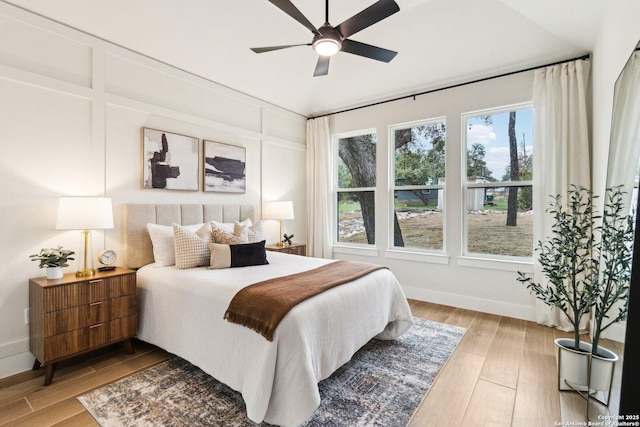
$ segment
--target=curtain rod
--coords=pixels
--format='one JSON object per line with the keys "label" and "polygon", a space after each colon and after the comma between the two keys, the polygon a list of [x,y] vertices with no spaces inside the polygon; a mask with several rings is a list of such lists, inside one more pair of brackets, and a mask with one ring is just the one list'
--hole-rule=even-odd
{"label": "curtain rod", "polygon": [[586,54],[581,56],[573,58],[519,70],[504,73],[474,80],[451,85],[444,87],[424,91],[413,94],[407,95],[363,105],[316,116],[309,117],[308,120],[352,111],[383,104],[411,98],[415,99],[418,96],[455,88],[499,78],[521,73],[547,67],[561,64],[578,60],[590,59],[590,54]]}

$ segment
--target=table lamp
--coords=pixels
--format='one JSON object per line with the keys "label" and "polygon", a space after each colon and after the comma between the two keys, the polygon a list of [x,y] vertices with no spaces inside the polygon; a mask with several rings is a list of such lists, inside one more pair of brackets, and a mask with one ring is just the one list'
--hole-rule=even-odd
{"label": "table lamp", "polygon": [[75,276],[81,277],[94,275],[91,230],[108,229],[114,228],[113,217],[112,203],[110,198],[90,197],[63,197],[59,199],[56,229],[61,230],[82,230],[82,250],[79,255],[78,260],[78,269]]}
{"label": "table lamp", "polygon": [[277,245],[280,246],[284,246],[283,239],[283,220],[289,220],[294,219],[293,201],[273,201],[263,203],[262,215],[262,219],[269,220],[278,220],[280,223],[280,240]]}

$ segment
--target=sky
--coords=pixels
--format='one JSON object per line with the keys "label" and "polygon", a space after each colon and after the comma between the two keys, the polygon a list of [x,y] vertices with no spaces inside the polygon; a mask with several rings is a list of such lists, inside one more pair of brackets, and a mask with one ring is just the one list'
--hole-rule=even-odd
{"label": "sky", "polygon": [[[491,114],[493,124],[485,125],[483,120],[477,117],[471,117],[467,118],[467,147],[471,147],[473,143],[480,143],[484,145],[486,152],[485,160],[494,178],[501,179],[505,172],[506,168],[510,162],[508,129],[509,112]],[[516,137],[518,141],[518,151],[522,149],[523,137],[524,139],[527,155],[533,154],[533,134],[532,109],[516,110]]]}

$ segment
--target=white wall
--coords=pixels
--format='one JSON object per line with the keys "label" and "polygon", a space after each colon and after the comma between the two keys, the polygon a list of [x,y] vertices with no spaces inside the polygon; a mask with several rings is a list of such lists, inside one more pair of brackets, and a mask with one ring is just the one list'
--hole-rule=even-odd
{"label": "white wall", "polygon": [[[478,262],[460,257],[462,242],[462,215],[461,148],[462,113],[531,101],[533,78],[532,71],[453,89],[446,90],[403,100],[330,116],[332,134],[375,128],[377,133],[377,174],[376,237],[377,250],[362,251],[338,247],[334,248],[334,257],[343,259],[374,260],[390,267],[399,280],[409,297],[486,312],[528,319],[534,319],[534,299],[523,286],[516,281],[516,270],[531,271],[531,263],[507,266],[512,269],[505,271],[503,263],[489,262]],[[387,191],[389,156],[388,142],[390,125],[446,116],[446,156],[447,168],[445,200],[445,242],[447,257],[432,258],[418,255],[413,256],[414,260],[402,260],[387,250],[389,237],[385,231],[390,223]]]}
{"label": "white wall", "polygon": [[[258,205],[264,200],[289,199],[294,201],[296,220],[287,222],[287,231],[295,233],[297,242],[305,242],[305,150],[305,118],[206,80],[194,76],[0,2],[0,162],[0,348],[0,377],[30,369],[34,360],[29,351],[28,327],[24,320],[24,309],[28,307],[28,279],[45,274],[28,257],[42,248],[60,245],[78,250],[80,242],[78,233],[54,230],[58,198],[67,195],[104,195],[113,199],[116,229],[94,235],[94,253],[105,247],[114,249],[122,256],[126,251],[121,246],[123,204],[129,203],[246,203]],[[214,193],[142,189],[141,127],[148,127],[246,147],[247,159],[247,192],[237,195]],[[277,239],[278,224],[271,221],[265,223],[270,243]]]}

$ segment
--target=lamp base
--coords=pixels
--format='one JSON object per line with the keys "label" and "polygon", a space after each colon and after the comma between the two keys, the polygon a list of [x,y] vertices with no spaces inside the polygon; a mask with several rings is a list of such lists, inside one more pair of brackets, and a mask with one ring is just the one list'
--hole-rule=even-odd
{"label": "lamp base", "polygon": [[90,230],[84,230],[81,232],[82,238],[82,250],[79,255],[78,260],[78,269],[76,273],[76,277],[92,277],[95,273],[93,266],[92,243],[92,235]]}

